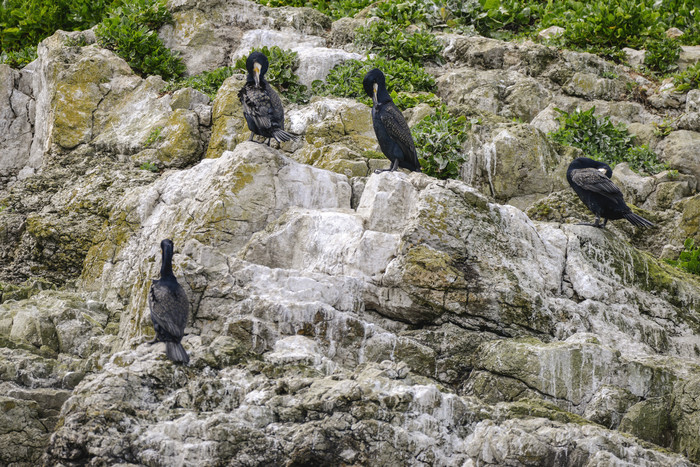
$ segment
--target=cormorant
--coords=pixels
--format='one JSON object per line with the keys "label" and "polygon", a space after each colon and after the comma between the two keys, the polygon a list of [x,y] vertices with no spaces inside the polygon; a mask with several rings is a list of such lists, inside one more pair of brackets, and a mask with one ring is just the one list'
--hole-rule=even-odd
{"label": "cormorant", "polygon": [[166,356],[175,363],[189,363],[189,357],[181,343],[188,316],[189,302],[185,292],[178,282],[172,271],[172,259],[174,251],[173,241],[166,239],[161,242],[162,260],[160,276],[159,280],[153,280],[148,297],[148,301],[156,337],[148,343],[166,342]]}
{"label": "cormorant", "polygon": [[[589,158],[579,157],[570,164],[567,171],[567,180],[582,201],[596,216],[595,224],[584,223],[579,225],[590,225],[595,227],[604,228],[609,219],[614,220],[624,218],[634,225],[641,227],[650,227],[654,224],[631,211],[624,201],[621,191],[610,179],[613,170],[606,164]],[[600,217],[604,217],[604,223],[600,224]]]}
{"label": "cormorant", "polygon": [[248,72],[246,84],[241,89],[238,94],[246,121],[251,133],[249,140],[253,140],[254,135],[260,135],[266,138],[269,147],[270,139],[274,137],[279,142],[291,140],[297,138],[284,130],[284,110],[281,99],[264,77],[270,65],[267,58],[262,52],[252,52],[247,59],[246,66]]}
{"label": "cormorant", "polygon": [[391,169],[379,170],[375,171],[376,173],[388,170],[393,171],[400,167],[413,171],[421,171],[412,135],[403,115],[394,103],[386,88],[385,76],[378,68],[369,71],[364,78],[363,85],[365,92],[373,99],[372,116],[374,130],[381,149],[384,154],[392,163]]}

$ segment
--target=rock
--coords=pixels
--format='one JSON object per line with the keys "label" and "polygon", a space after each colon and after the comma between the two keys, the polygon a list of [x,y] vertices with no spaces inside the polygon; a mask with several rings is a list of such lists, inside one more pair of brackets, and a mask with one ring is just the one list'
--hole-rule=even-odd
{"label": "rock", "polygon": [[218,158],[225,151],[234,149],[238,143],[243,142],[250,133],[245,120],[241,104],[238,96],[238,92],[244,84],[245,79],[244,75],[235,75],[226,79],[218,91],[212,107],[212,130],[206,154],[206,158]]}
{"label": "rock", "polygon": [[688,91],[686,101],[686,113],[696,112],[700,112],[700,89],[695,89]]}
{"label": "rock", "polygon": [[663,151],[660,155],[672,168],[684,173],[690,174],[700,179],[700,155],[696,150],[700,141],[700,133],[686,130],[679,130],[671,133],[665,138]]}
{"label": "rock", "polygon": [[626,47],[621,50],[624,52],[628,62],[632,67],[640,68],[644,63],[646,52],[645,50],[637,50],[630,48]]}
{"label": "rock", "polygon": [[681,46],[681,51],[680,56],[678,62],[678,66],[680,71],[685,71],[689,67],[693,66],[699,62],[700,62],[700,46],[695,45],[693,46]]}
{"label": "rock", "polygon": [[616,79],[602,78],[594,74],[578,72],[574,74],[564,87],[564,91],[570,95],[580,97],[587,99],[620,100],[624,95],[626,91],[626,87],[624,81]]}
{"label": "rock", "polygon": [[669,447],[673,438],[673,431],[671,419],[668,409],[668,402],[660,398],[649,398],[630,407],[620,423],[620,431],[627,432],[646,441],[652,442],[660,446]]}
{"label": "rock", "polygon": [[559,157],[542,133],[528,125],[501,124],[495,127],[493,133],[485,137],[476,138],[467,144],[466,151],[470,156],[462,171],[462,176],[465,181],[479,188],[482,192],[502,201],[508,200],[517,206],[525,207],[516,200],[531,195],[545,196],[550,193],[564,188],[565,172],[570,161]]}
{"label": "rock", "polygon": [[551,26],[545,29],[538,32],[537,36],[539,40],[548,40],[559,37],[564,34],[565,30],[564,28],[557,26]]}
{"label": "rock", "polygon": [[[584,417],[607,428],[616,429],[625,418],[629,415],[628,409],[640,399],[627,390],[613,386],[601,386],[596,392],[591,399],[583,413]],[[620,431],[630,431],[622,429]]]}
{"label": "rock", "polygon": [[684,33],[683,31],[677,28],[673,27],[668,29],[665,33],[668,38],[675,39],[681,37]]}
{"label": "rock", "polygon": [[0,65],[0,176],[14,175],[29,163],[33,132],[35,103],[31,88],[20,91],[21,73],[5,65]]}

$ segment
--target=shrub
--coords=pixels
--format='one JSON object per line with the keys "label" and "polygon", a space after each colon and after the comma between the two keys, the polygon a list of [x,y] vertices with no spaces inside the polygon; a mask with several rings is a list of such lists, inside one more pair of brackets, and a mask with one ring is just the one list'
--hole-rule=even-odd
{"label": "shrub", "polygon": [[678,41],[671,39],[666,38],[659,40],[653,40],[648,42],[646,46],[646,52],[644,60],[644,66],[653,73],[663,75],[676,71],[678,68],[677,62],[680,56],[681,49]]}
{"label": "shrub", "polygon": [[219,89],[225,80],[238,71],[232,67],[222,67],[211,71],[207,71],[179,80],[169,82],[163,90],[163,92],[169,92],[186,87],[190,87],[206,94],[213,100],[214,100]]}
{"label": "shrub", "polygon": [[114,51],[128,63],[133,70],[143,76],[148,75],[159,75],[167,81],[180,76],[186,71],[183,62],[166,47],[159,38],[155,29],[168,22],[172,19],[162,0],[131,0],[114,9],[110,13],[96,28],[96,36],[100,45]]}
{"label": "shrub", "polygon": [[247,74],[246,65],[246,61],[249,54],[255,51],[261,52],[268,58],[269,64],[269,68],[265,76],[266,80],[275,87],[287,98],[292,102],[303,103],[308,102],[310,97],[306,86],[299,83],[299,79],[295,72],[299,65],[298,53],[290,50],[284,50],[277,46],[265,47],[251,49],[248,54],[238,59],[233,68]]}
{"label": "shrub", "polygon": [[402,59],[388,60],[381,58],[368,59],[364,61],[350,60],[336,66],[329,72],[325,82],[315,81],[313,87],[314,94],[321,95],[330,95],[340,97],[356,98],[367,105],[371,105],[372,101],[366,94],[362,86],[362,82],[367,72],[374,68],[379,68],[385,75],[389,94],[403,92],[414,93],[423,91],[430,92],[435,91],[435,79],[420,66],[406,61]]}
{"label": "shrub", "polygon": [[257,0],[260,4],[272,7],[290,6],[293,7],[310,7],[318,10],[334,19],[337,19],[348,16],[353,16],[358,12],[368,6],[373,1],[369,0],[279,0]]}
{"label": "shrub", "polygon": [[440,53],[443,47],[439,40],[432,34],[420,31],[411,34],[405,33],[399,26],[383,21],[371,23],[368,27],[361,27],[357,29],[355,40],[356,44],[389,59],[401,58],[407,61],[415,63],[421,63],[425,61],[440,61]]}
{"label": "shrub", "polygon": [[426,117],[413,128],[412,133],[423,172],[440,179],[455,179],[459,177],[460,167],[466,160],[462,147],[468,137],[466,131],[474,121],[469,121],[463,116],[453,116],[448,112],[446,107],[442,106],[434,115]]}
{"label": "shrub", "polygon": [[577,110],[571,114],[556,108],[560,115],[561,128],[549,135],[554,141],[582,149],[587,157],[605,162],[612,167],[621,162],[628,162],[633,170],[654,174],[666,169],[666,165],[658,160],[657,155],[646,146],[635,147],[632,142],[633,137],[628,132],[624,125],[614,125],[608,117],[598,118],[594,115],[595,106],[587,111]]}
{"label": "shrub", "polygon": [[700,247],[696,246],[693,238],[687,238],[684,243],[684,249],[680,254],[678,260],[667,260],[668,263],[684,270],[692,274],[700,275]]}
{"label": "shrub", "polygon": [[674,76],[674,82],[677,91],[684,92],[692,89],[696,89],[700,88],[700,62],[688,68],[685,71],[678,73]]}

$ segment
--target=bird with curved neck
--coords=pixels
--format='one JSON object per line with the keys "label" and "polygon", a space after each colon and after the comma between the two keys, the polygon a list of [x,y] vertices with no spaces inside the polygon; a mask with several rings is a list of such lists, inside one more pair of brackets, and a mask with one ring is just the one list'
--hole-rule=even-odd
{"label": "bird with curved neck", "polygon": [[[619,189],[610,179],[612,175],[612,169],[605,163],[584,157],[580,157],[572,161],[567,170],[567,181],[585,205],[597,216],[594,224],[586,223],[580,223],[604,229],[609,219],[614,220],[624,218],[634,225],[641,227],[653,227],[653,223],[631,211],[624,201],[622,193]],[[604,222],[600,224],[600,217],[604,217]]]}
{"label": "bird with curved neck", "polygon": [[414,171],[420,172],[421,168],[412,136],[409,128],[403,115],[394,103],[386,87],[385,77],[381,70],[376,68],[369,71],[364,78],[363,87],[365,91],[373,100],[373,106],[371,112],[374,130],[381,149],[384,154],[392,163],[390,169],[376,170],[375,173],[386,171],[394,171],[399,167]]}
{"label": "bird with curved neck", "polygon": [[260,135],[267,139],[267,144],[270,145],[271,138],[275,138],[278,142],[289,141],[297,138],[284,130],[284,110],[281,99],[271,86],[265,79],[265,75],[268,70],[269,64],[267,57],[262,52],[252,52],[246,60],[246,68],[248,73],[246,83],[239,92],[238,96],[243,108],[243,113],[251,133],[249,141],[253,141],[254,135]]}
{"label": "bird with curved neck", "polygon": [[173,273],[172,260],[174,253],[174,244],[170,239],[166,239],[161,242],[162,260],[159,280],[153,280],[149,291],[148,300],[152,320],[156,336],[150,343],[162,342],[166,343],[166,356],[175,363],[189,363],[189,357],[181,343],[183,337],[189,310],[189,302],[186,294]]}

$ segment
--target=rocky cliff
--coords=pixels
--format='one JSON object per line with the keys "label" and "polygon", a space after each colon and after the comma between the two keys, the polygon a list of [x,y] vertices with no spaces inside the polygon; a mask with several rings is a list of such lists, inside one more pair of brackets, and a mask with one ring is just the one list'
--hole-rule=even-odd
{"label": "rocky cliff", "polygon": [[[700,91],[679,94],[646,81],[651,93],[643,104],[629,99],[626,89],[644,78],[597,57],[529,43],[508,43],[480,37],[442,35],[446,65],[434,68],[439,97],[452,108],[481,119],[463,148],[469,159],[459,180],[441,181],[420,173],[372,173],[389,162],[367,156],[377,148],[368,107],[351,99],[317,98],[307,105],[287,105],[288,130],[304,136],[277,149],[250,142],[236,94],[243,82],[240,74],[227,79],[214,100],[190,88],[164,94],[161,78],[136,76],[122,59],[96,45],[88,30],[84,47],[68,39],[77,34],[58,32],[40,45],[38,60],[19,71],[0,65],[0,235],[0,404],[0,465],[457,465],[688,466],[700,462],[700,280],[662,261],[676,255],[687,237],[699,239]],[[191,73],[226,65],[255,45],[294,45],[300,52],[302,83],[323,77],[332,65],[357,56],[350,46],[352,29],[364,20],[332,21],[312,9],[266,8],[244,0],[195,2],[171,1],[175,22],[159,31],[167,45],[181,53]],[[644,178],[619,164],[614,177],[628,199],[659,227],[643,233],[619,220],[606,231],[573,224],[591,216],[566,185],[564,171],[578,151],[552,144],[544,133],[557,127],[555,107],[567,110],[594,106],[600,114],[627,125],[677,171]],[[175,273],[190,298],[191,315],[183,342],[192,359],[190,366],[175,366],[164,357],[164,344],[144,344],[153,334],[146,301],[151,279],[158,277],[160,239],[176,242]],[[405,112],[412,125],[431,110],[423,105]],[[673,120],[675,127],[664,137],[653,126]]]}

